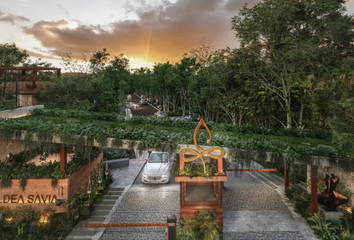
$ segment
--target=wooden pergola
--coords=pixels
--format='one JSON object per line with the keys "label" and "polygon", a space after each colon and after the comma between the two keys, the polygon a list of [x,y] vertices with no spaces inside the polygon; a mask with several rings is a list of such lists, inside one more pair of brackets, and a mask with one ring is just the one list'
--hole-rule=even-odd
{"label": "wooden pergola", "polygon": [[2,72],[10,70],[21,70],[21,74],[22,78],[21,77],[20,81],[25,81],[26,71],[32,71],[32,75],[31,73],[32,79],[32,83],[34,86],[35,82],[36,84],[38,71],[45,71],[52,70],[57,72],[57,77],[60,77],[61,75],[61,68],[48,67],[32,66],[23,66],[19,67],[0,67],[0,78],[2,74]]}

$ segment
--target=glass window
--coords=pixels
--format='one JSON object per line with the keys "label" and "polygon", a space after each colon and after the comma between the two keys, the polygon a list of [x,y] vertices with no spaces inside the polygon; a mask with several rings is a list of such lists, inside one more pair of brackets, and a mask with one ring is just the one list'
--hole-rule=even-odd
{"label": "glass window", "polygon": [[168,154],[169,153],[152,153],[149,158],[148,162],[151,163],[167,163],[169,159]]}

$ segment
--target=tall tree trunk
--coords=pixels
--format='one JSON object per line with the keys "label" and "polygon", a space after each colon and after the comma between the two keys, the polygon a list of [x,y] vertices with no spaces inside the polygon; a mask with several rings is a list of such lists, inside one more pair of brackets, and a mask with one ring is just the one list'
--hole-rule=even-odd
{"label": "tall tree trunk", "polygon": [[185,103],[183,102],[185,102],[182,92],[181,94],[181,102],[182,114],[182,118],[186,117],[185,116]]}
{"label": "tall tree trunk", "polygon": [[303,123],[303,114],[304,106],[305,105],[301,104],[300,112],[299,121],[299,126],[298,127],[302,129],[304,128]]}

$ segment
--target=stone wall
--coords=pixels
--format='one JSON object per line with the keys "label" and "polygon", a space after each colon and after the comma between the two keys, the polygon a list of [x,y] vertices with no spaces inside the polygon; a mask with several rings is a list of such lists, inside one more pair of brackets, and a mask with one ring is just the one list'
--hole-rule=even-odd
{"label": "stone wall", "polygon": [[37,106],[32,106],[19,108],[11,110],[0,111],[0,118],[16,118],[25,116],[30,115],[30,113],[33,109],[40,108],[44,108],[44,105],[35,105]]}
{"label": "stone wall", "polygon": [[0,140],[0,162],[3,161],[7,160],[6,159],[7,154],[11,153],[14,155],[20,153],[24,151],[23,141],[21,140],[9,140],[9,142],[8,143],[4,142],[6,141]]}

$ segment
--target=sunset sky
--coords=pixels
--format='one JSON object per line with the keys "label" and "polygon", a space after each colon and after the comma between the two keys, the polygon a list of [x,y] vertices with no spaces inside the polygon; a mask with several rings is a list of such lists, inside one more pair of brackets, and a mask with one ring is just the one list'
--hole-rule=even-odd
{"label": "sunset sky", "polygon": [[[246,2],[251,6],[260,0],[129,0],[104,0],[100,1],[82,0],[0,0],[0,43],[8,43],[13,42],[22,49],[26,49],[31,57],[36,58],[40,57],[44,60],[52,63],[56,67],[61,67],[59,54],[66,52],[72,52],[77,57],[82,51],[97,51],[106,48],[111,55],[117,55],[123,53],[130,59],[132,68],[144,66],[151,66],[156,62],[167,60],[178,61],[184,53],[203,44],[211,43],[216,49],[228,47],[237,47],[238,43],[231,28],[231,19]],[[348,14],[354,14],[354,1],[347,4]]]}

